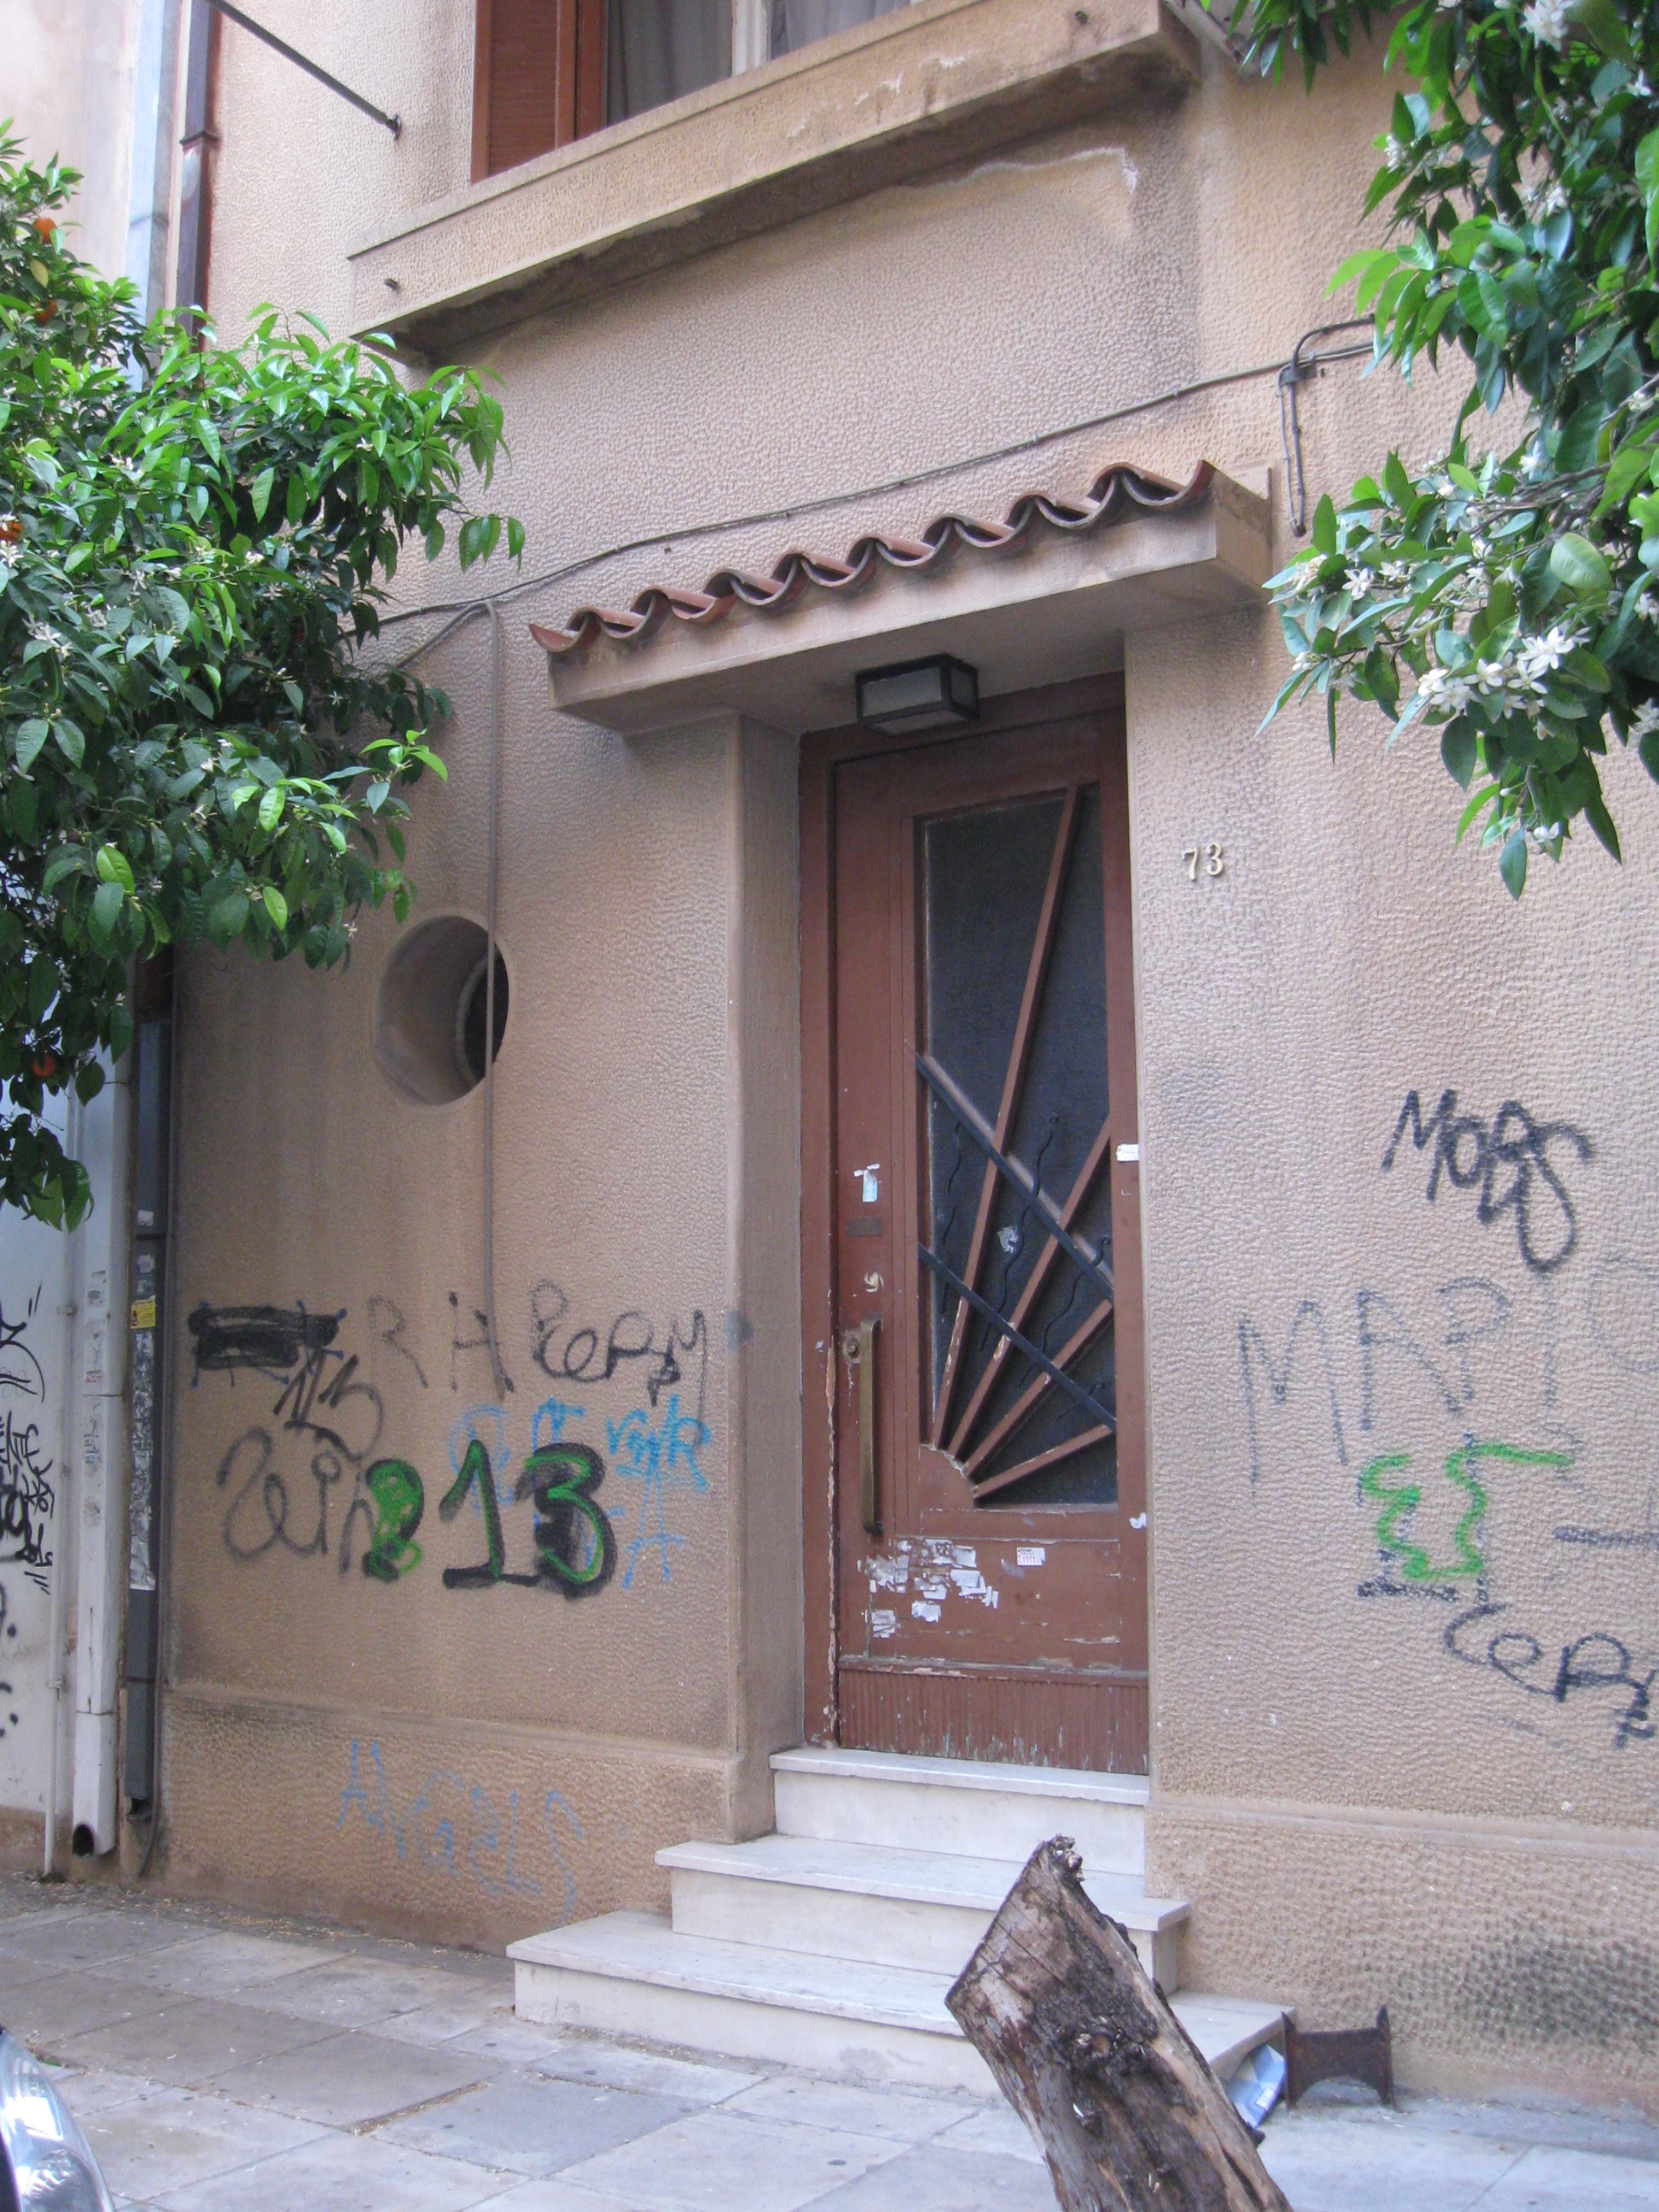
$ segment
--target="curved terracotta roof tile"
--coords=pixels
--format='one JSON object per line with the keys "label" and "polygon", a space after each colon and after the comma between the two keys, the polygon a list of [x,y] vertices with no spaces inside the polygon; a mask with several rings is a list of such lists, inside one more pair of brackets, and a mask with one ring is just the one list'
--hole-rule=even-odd
{"label": "curved terracotta roof tile", "polygon": [[776,611],[788,605],[808,586],[829,592],[853,591],[867,581],[882,563],[913,574],[926,574],[940,566],[957,543],[983,554],[1006,551],[1023,542],[1038,523],[1059,532],[1085,532],[1138,510],[1170,513],[1200,502],[1207,496],[1215,471],[1206,461],[1182,486],[1123,463],[1103,469],[1083,495],[1072,501],[1030,491],[1015,499],[1000,522],[945,513],[930,520],[918,539],[872,532],[859,538],[842,561],[793,550],[783,555],[768,577],[753,577],[731,568],[715,571],[699,592],[655,583],[640,592],[624,611],[578,608],[562,629],[531,623],[531,635],[555,659],[572,658],[601,634],[618,642],[644,642],[668,614],[688,624],[706,625],[721,621],[738,603],[760,611]]}

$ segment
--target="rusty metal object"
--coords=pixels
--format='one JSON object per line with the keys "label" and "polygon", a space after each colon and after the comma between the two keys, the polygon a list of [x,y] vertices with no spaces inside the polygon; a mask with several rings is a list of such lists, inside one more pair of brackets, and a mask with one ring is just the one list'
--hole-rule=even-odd
{"label": "rusty metal object", "polygon": [[1384,2104],[1392,2106],[1395,2100],[1390,2029],[1386,2005],[1380,2008],[1373,2027],[1334,2032],[1304,2032],[1287,2019],[1285,2031],[1286,2103],[1293,2106],[1313,2085],[1328,2079],[1352,2079],[1374,2088]]}
{"label": "rusty metal object", "polygon": [[1085,532],[1139,512],[1170,513],[1199,504],[1207,496],[1215,472],[1205,461],[1183,487],[1123,463],[1112,465],[1097,475],[1085,495],[1068,500],[1032,491],[1017,497],[999,523],[946,513],[932,519],[915,540],[874,532],[859,538],[841,562],[793,550],[783,555],[769,577],[755,578],[732,568],[715,571],[698,592],[658,583],[647,587],[623,611],[582,607],[573,612],[563,629],[531,623],[531,635],[554,659],[571,659],[602,634],[617,642],[643,642],[669,614],[685,623],[704,626],[722,620],[737,605],[774,612],[791,604],[808,585],[826,591],[853,591],[867,581],[883,564],[913,574],[927,574],[942,564],[957,543],[978,552],[998,553],[1018,546],[1039,523],[1061,532]]}

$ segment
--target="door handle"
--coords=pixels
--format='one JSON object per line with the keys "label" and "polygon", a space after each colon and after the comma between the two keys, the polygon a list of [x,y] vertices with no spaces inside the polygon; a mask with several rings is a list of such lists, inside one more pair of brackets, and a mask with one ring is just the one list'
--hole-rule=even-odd
{"label": "door handle", "polygon": [[857,1380],[859,1417],[859,1449],[861,1522],[865,1532],[874,1535],[878,1530],[875,1457],[875,1401],[874,1343],[879,1316],[869,1316],[860,1322],[856,1331],[848,1331],[843,1340],[844,1355]]}

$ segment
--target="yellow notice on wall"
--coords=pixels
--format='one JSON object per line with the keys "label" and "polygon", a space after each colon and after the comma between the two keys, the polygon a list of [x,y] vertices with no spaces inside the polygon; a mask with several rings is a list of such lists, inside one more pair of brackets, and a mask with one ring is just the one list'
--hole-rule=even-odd
{"label": "yellow notice on wall", "polygon": [[155,1297],[133,1299],[131,1312],[131,1327],[136,1330],[151,1330],[156,1326],[156,1302]]}

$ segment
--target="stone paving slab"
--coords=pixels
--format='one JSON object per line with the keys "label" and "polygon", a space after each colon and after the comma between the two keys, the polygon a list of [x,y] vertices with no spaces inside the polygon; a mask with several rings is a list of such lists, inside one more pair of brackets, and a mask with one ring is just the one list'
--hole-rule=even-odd
{"label": "stone paving slab", "polygon": [[384,2139],[530,2178],[546,2176],[655,2132],[684,2116],[684,2106],[660,2096],[532,2077],[497,2081],[391,2121],[379,2130]]}
{"label": "stone paving slab", "polygon": [[71,2064],[117,2070],[179,2087],[201,2086],[235,2069],[322,2039],[330,2032],[323,2026],[234,2000],[179,1998],[162,2005],[143,2005],[125,2020],[86,2032],[46,2039],[53,2054]]}
{"label": "stone paving slab", "polygon": [[355,2029],[307,2041],[218,2075],[216,2085],[223,2094],[247,2106],[270,2107],[334,2128],[356,2130],[479,2084],[480,2069],[466,2057],[425,2051]]}
{"label": "stone paving slab", "polygon": [[[823,2081],[782,2068],[639,2046],[518,2021],[506,1960],[405,1944],[204,1905],[0,1875],[0,2019],[46,2058],[100,2155],[125,2212],[1052,2212],[1054,2196],[1038,2149],[1010,2108],[976,2099]],[[1474,2105],[1413,2098],[1386,2112],[1368,2094],[1331,2085],[1269,2121],[1262,2155],[1301,2212],[1659,2212],[1659,2126],[1638,2113],[1516,2100]]]}
{"label": "stone paving slab", "polygon": [[714,2107],[672,2124],[647,2137],[564,2169],[564,2178],[605,2202],[636,2212],[729,2212],[736,2205],[748,2212],[793,2212],[903,2151],[894,2139],[811,2127],[801,2122],[749,2118]]}

